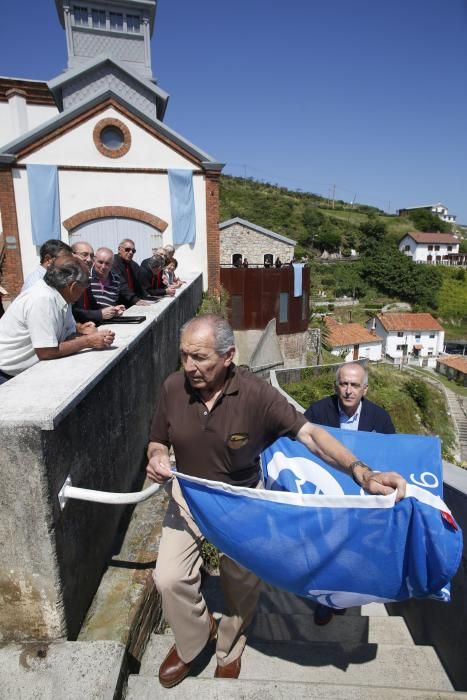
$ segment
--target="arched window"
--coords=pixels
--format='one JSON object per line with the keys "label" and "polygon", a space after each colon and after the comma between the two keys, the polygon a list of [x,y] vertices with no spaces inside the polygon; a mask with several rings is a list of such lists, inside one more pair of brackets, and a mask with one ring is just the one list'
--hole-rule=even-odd
{"label": "arched window", "polygon": [[242,254],[238,254],[238,253],[232,255],[232,265],[235,267],[241,267],[242,265],[242,261],[243,257]]}
{"label": "arched window", "polygon": [[264,261],[264,267],[273,267],[274,257],[272,254],[265,254],[263,259]]}

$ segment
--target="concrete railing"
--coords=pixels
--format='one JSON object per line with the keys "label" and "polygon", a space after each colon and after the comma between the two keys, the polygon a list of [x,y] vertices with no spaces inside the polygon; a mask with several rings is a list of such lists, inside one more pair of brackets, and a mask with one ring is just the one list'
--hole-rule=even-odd
{"label": "concrete railing", "polygon": [[[462,559],[458,570],[452,581],[452,601],[448,604],[430,600],[411,600],[401,603],[394,603],[387,606],[391,614],[403,616],[416,643],[423,645],[432,645],[440,658],[455,688],[462,690],[467,689],[467,634],[467,537],[464,537],[464,545]],[[444,500],[464,533],[467,533],[467,471],[447,462],[443,462]],[[329,365],[310,368],[297,368],[271,371],[271,382],[301,413],[305,409],[285,392],[281,385],[300,381],[305,370],[316,375],[322,371],[335,370],[338,365]]]}
{"label": "concrete railing", "polygon": [[74,485],[98,490],[124,492],[140,489],[144,479],[145,454],[151,417],[159,388],[168,374],[178,366],[178,339],[180,326],[195,314],[202,298],[202,278],[194,276],[172,299],[164,299],[153,306],[132,308],[128,313],[147,316],[144,324],[115,325],[116,339],[113,347],[105,351],[87,351],[71,357],[39,363],[0,388],[0,470],[2,481],[0,492],[0,641],[35,639],[50,640],[62,637],[75,638],[98,586],[123,516],[129,513],[125,507],[69,500],[62,512],[57,496],[69,473]]}

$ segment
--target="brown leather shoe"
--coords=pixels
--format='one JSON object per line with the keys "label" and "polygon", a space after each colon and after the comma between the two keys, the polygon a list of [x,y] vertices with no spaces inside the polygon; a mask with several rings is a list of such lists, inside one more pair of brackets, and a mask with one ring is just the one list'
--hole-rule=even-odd
{"label": "brown leather shoe", "polygon": [[221,666],[218,664],[214,675],[216,679],[217,678],[221,678],[236,679],[239,677],[241,668],[241,659],[240,657],[228,664],[229,665]]}
{"label": "brown leather shoe", "polygon": [[[178,655],[175,643],[169,651],[161,665],[159,671],[159,680],[162,686],[166,688],[172,688],[183,680],[188,674],[191,668],[191,662],[187,663],[183,662]],[[215,639],[217,635],[217,626],[214,617],[210,614],[210,631],[207,643],[209,643]]]}
{"label": "brown leather shoe", "polygon": [[161,665],[159,671],[159,680],[162,686],[166,688],[170,688],[181,682],[188,674],[191,667],[191,663],[185,663],[179,658],[175,643],[169,651]]}

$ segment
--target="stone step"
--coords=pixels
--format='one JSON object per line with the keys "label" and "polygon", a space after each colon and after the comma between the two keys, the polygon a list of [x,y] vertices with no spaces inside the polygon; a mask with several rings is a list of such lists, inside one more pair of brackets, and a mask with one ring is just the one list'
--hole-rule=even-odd
{"label": "stone step", "polygon": [[[342,685],[361,685],[377,687],[427,689],[449,691],[453,687],[432,647],[391,644],[344,644],[329,642],[318,643],[292,642],[265,642],[250,640],[242,657],[242,680],[299,682],[312,684],[331,683]],[[172,635],[153,635],[143,658],[139,675],[153,677],[156,684],[158,668],[174,641]],[[214,645],[210,645],[195,661],[192,670],[192,675],[204,678],[213,678],[215,667]]]}
{"label": "stone step", "polygon": [[358,617],[347,614],[340,616],[334,616],[330,623],[325,626],[317,626],[310,615],[269,613],[258,613],[248,633],[248,640],[276,641],[332,642],[359,644],[365,643],[384,644],[400,644],[411,645],[413,641],[409,631],[402,617]]}
{"label": "stone step", "polygon": [[378,686],[366,687],[359,685],[322,684],[318,685],[298,682],[259,681],[240,679],[234,681],[204,678],[186,678],[180,685],[168,690],[162,688],[156,679],[134,675],[129,677],[126,700],[157,700],[165,697],[171,700],[236,700],[301,700],[305,698],[313,700],[382,700],[467,700],[467,693],[451,691],[421,690],[410,688],[400,688],[396,691],[392,688]]}

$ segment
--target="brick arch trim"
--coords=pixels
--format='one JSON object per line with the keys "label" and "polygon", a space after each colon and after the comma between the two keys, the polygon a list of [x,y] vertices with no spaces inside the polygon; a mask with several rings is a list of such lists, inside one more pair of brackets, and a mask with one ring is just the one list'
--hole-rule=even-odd
{"label": "brick arch trim", "polygon": [[112,217],[131,219],[143,222],[163,233],[168,226],[168,222],[143,210],[133,208],[118,206],[105,206],[90,209],[79,212],[75,214],[63,221],[63,226],[70,232],[78,226],[93,220]]}

